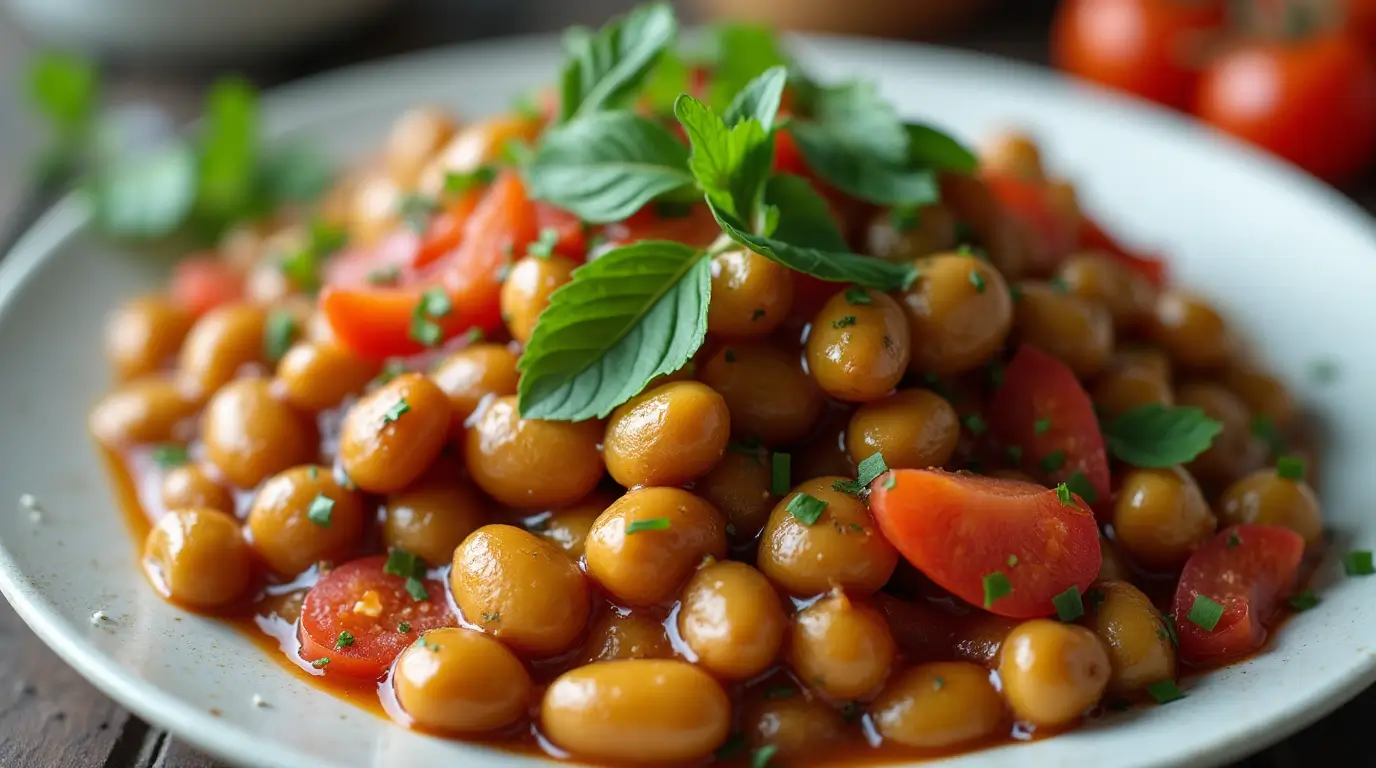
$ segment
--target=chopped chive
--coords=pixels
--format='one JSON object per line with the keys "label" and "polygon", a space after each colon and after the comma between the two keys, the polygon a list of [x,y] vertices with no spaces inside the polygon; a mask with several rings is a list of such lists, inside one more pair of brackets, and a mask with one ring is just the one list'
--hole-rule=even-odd
{"label": "chopped chive", "polygon": [[1076,494],[1088,504],[1093,505],[1098,499],[1097,493],[1083,472],[1074,471],[1067,479],[1065,483],[1072,493]]}
{"label": "chopped chive", "polygon": [[548,258],[552,255],[554,246],[559,242],[559,232],[552,228],[547,227],[540,230],[537,240],[527,246],[527,254],[534,257],[544,259]]}
{"label": "chopped chive", "polygon": [[307,468],[307,472],[309,479],[313,481],[318,480],[319,474],[319,469],[315,466],[311,466]]}
{"label": "chopped chive", "polygon": [[412,318],[408,333],[410,338],[426,347],[435,347],[443,340],[443,330],[436,322],[418,314]]}
{"label": "chopped chive", "polygon": [[969,281],[974,286],[977,293],[981,294],[985,292],[987,286],[986,281],[982,274],[977,270],[972,269],[969,274]]}
{"label": "chopped chive", "polygon": [[625,534],[630,535],[644,531],[666,530],[671,527],[671,522],[669,518],[665,517],[659,517],[633,521],[625,525]]}
{"label": "chopped chive", "polygon": [[787,503],[786,509],[792,516],[805,525],[810,526],[816,524],[829,504],[804,492],[800,492]]}
{"label": "chopped chive", "polygon": [[1060,483],[1055,487],[1055,492],[1059,501],[1062,506],[1076,506],[1071,492],[1066,483]]}
{"label": "chopped chive", "polygon": [[397,632],[403,634],[411,632],[411,626],[409,622],[402,621],[404,622],[400,622],[397,628]]}
{"label": "chopped chive", "polygon": [[410,407],[405,398],[399,398],[383,415],[383,424],[396,422],[404,414],[410,411]]}
{"label": "chopped chive", "polygon": [[319,494],[312,500],[307,513],[307,518],[313,523],[322,527],[328,528],[331,524],[332,512],[335,501],[323,494]]}
{"label": "chopped chive", "polygon": [[970,414],[961,419],[967,429],[974,435],[982,435],[987,429],[987,424],[983,418],[978,414]]}
{"label": "chopped chive", "polygon": [[877,452],[858,463],[858,482],[862,485],[867,487],[876,479],[889,470],[882,452]]}
{"label": "chopped chive", "polygon": [[845,291],[844,296],[847,302],[852,305],[868,305],[872,304],[872,298],[866,290],[858,286],[854,286]]}
{"label": "chopped chive", "polygon": [[273,362],[279,361],[286,353],[297,336],[298,326],[295,317],[287,311],[281,310],[275,310],[268,315],[264,329],[264,353],[268,361]]}
{"label": "chopped chive", "polygon": [[1065,451],[1057,450],[1046,455],[1040,460],[1039,465],[1044,472],[1054,472],[1062,468],[1065,464],[1066,458]]}
{"label": "chopped chive", "polygon": [[452,300],[448,294],[443,288],[436,286],[425,291],[421,297],[421,310],[431,318],[441,318],[450,314],[453,310]]}
{"label": "chopped chive", "polygon": [[340,632],[336,640],[335,647],[336,650],[342,649],[351,646],[355,643],[355,639],[353,635],[346,630]]}
{"label": "chopped chive", "polygon": [[1173,647],[1179,648],[1179,639],[1176,628],[1175,618],[1173,614],[1166,614],[1161,620],[1164,630]]}
{"label": "chopped chive", "polygon": [[495,611],[493,612],[485,612],[480,615],[484,623],[499,623],[501,618],[500,613]]}
{"label": "chopped chive", "polygon": [[791,486],[791,454],[784,452],[774,452],[771,458],[771,485],[770,490],[773,495],[780,496],[787,494]]}
{"label": "chopped chive", "polygon": [[1304,479],[1305,471],[1305,465],[1303,459],[1293,456],[1283,456],[1278,459],[1276,463],[1276,472],[1282,478],[1294,481],[1299,481]]}
{"label": "chopped chive", "polygon": [[750,758],[750,768],[766,768],[771,762],[778,750],[777,745],[770,744],[766,744],[752,751]]}
{"label": "chopped chive", "polygon": [[1240,535],[1236,530],[1231,530],[1226,543],[1227,549],[1234,549],[1237,547],[1242,545],[1243,541]]}
{"label": "chopped chive", "polygon": [[1318,605],[1321,599],[1311,590],[1307,589],[1288,598],[1288,603],[1293,610],[1298,611],[1306,611]]}
{"label": "chopped chive", "polygon": [[751,322],[755,322],[767,315],[767,311],[764,309],[755,309],[752,313],[751,318]]}
{"label": "chopped chive", "polygon": [[1058,618],[1063,622],[1072,622],[1084,616],[1085,610],[1081,594],[1077,586],[1072,585],[1067,589],[1054,597],[1052,601],[1057,613]]}
{"label": "chopped chive", "polygon": [[1007,565],[1011,568],[1016,566],[1019,562],[1019,558],[1014,554],[1010,554],[1007,559]]}
{"label": "chopped chive", "polygon": [[406,578],[405,589],[412,598],[416,601],[423,601],[429,598],[428,591],[424,583],[420,578],[414,577]]}
{"label": "chopped chive", "polygon": [[838,329],[857,324],[857,317],[850,315],[846,315],[832,322],[832,327]]}
{"label": "chopped chive", "polygon": [[186,447],[178,444],[167,443],[154,446],[151,451],[151,459],[161,468],[165,470],[186,464],[189,460],[189,455]]}
{"label": "chopped chive", "polygon": [[1043,418],[1035,421],[1034,426],[1034,433],[1038,435],[1046,433],[1052,427],[1052,420],[1049,418]]}
{"label": "chopped chive", "polygon": [[391,548],[388,553],[383,570],[385,574],[398,576],[402,578],[411,578],[422,576],[425,571],[425,562],[416,555],[406,550],[398,548]]}
{"label": "chopped chive", "polygon": [[1163,705],[1184,698],[1184,694],[1180,690],[1174,680],[1163,680],[1147,686],[1147,691],[1156,702],[1158,704]]}
{"label": "chopped chive", "polygon": [[983,577],[984,605],[986,609],[991,607],[996,600],[1006,596],[1011,593],[1012,589],[1009,579],[1001,572],[996,571]]}
{"label": "chopped chive", "polygon": [[1207,631],[1212,632],[1216,627],[1224,612],[1224,606],[1202,594],[1197,594],[1188,614],[1187,618],[1192,623]]}
{"label": "chopped chive", "polygon": [[1373,553],[1368,550],[1355,550],[1345,554],[1342,561],[1345,573],[1350,576],[1364,576],[1376,573],[1376,566],[1373,562]]}
{"label": "chopped chive", "polygon": [[464,173],[456,172],[446,173],[444,177],[444,188],[447,193],[461,194],[479,186],[484,186],[489,184],[495,179],[496,171],[492,166],[483,166],[473,171]]}
{"label": "chopped chive", "polygon": [[326,656],[311,662],[311,666],[316,669],[322,669],[330,663],[330,658]]}

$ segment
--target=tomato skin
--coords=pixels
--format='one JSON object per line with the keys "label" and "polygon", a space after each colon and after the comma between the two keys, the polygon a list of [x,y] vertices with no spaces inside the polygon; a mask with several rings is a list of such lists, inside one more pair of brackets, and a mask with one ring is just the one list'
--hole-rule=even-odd
{"label": "tomato skin", "polygon": [[1080,246],[1088,250],[1098,251],[1106,254],[1122,265],[1145,277],[1151,284],[1159,288],[1165,286],[1169,281],[1168,265],[1163,259],[1131,252],[1124,247],[1095,221],[1088,217],[1082,216],[1080,230]]}
{"label": "tomato skin", "polygon": [[[1066,482],[1076,471],[1083,474],[1096,494],[1094,504],[1103,510],[1110,494],[1110,476],[1106,450],[1091,400],[1072,372],[1064,364],[1039,349],[1023,344],[1005,370],[1003,384],[990,401],[987,416],[994,438],[1004,446],[1018,446],[1023,454],[1020,468],[1051,484]],[[1041,463],[1057,451],[1064,453],[1064,461],[1058,469],[1045,470]],[[1037,421],[1050,419],[1050,426],[1039,435],[1036,430]]]}
{"label": "tomato skin", "polygon": [[415,269],[420,269],[448,255],[460,245],[468,221],[483,195],[480,190],[471,190],[459,196],[448,204],[430,223],[416,251],[412,265]]}
{"label": "tomato skin", "polygon": [[536,202],[535,211],[538,231],[553,230],[557,236],[552,252],[581,263],[586,257],[588,245],[587,230],[584,224],[576,215],[542,202]]}
{"label": "tomato skin", "polygon": [[178,262],[171,277],[169,289],[173,300],[194,315],[199,316],[220,305],[235,301],[242,297],[244,289],[244,276],[230,264],[212,255],[199,255],[186,258]]}
{"label": "tomato skin", "polygon": [[983,179],[996,200],[1011,216],[1022,224],[1033,241],[1034,247],[1029,250],[1029,260],[1035,271],[1049,271],[1073,249],[1078,239],[1079,218],[1056,209],[1052,204],[1042,182],[1018,178],[1004,174],[984,173]]}
{"label": "tomato skin", "polygon": [[1199,73],[1194,62],[1208,38],[1222,27],[1226,15],[1223,1],[1184,2],[1175,0],[1064,0],[1059,6],[1052,28],[1052,58],[1057,67],[1086,79],[1177,108],[1188,107]]}
{"label": "tomato skin", "polygon": [[515,173],[505,173],[493,183],[466,221],[458,247],[421,269],[403,269],[395,286],[377,286],[348,283],[327,286],[320,295],[320,306],[337,338],[356,353],[373,358],[410,355],[425,351],[425,347],[410,337],[413,314],[425,290],[441,285],[452,300],[452,312],[441,318],[434,318],[446,339],[476,327],[489,334],[500,328],[501,269],[537,237],[537,215]]}
{"label": "tomato skin", "polygon": [[[1197,664],[1212,664],[1244,656],[1261,648],[1267,638],[1267,625],[1273,623],[1285,599],[1294,589],[1304,549],[1303,538],[1283,526],[1243,524],[1231,527],[1220,532],[1193,553],[1183,569],[1172,605],[1182,660]],[[1201,594],[1223,605],[1224,612],[1212,633],[1188,620],[1197,596]]]}
{"label": "tomato skin", "polygon": [[1193,104],[1196,115],[1216,128],[1268,150],[1329,182],[1344,180],[1364,168],[1376,152],[1376,65],[1360,44],[1339,32],[1296,41],[1244,44],[1217,58],[1205,72]]}
{"label": "tomato skin", "polygon": [[614,245],[625,245],[645,240],[668,240],[684,243],[694,247],[707,247],[723,233],[706,205],[695,205],[683,216],[663,218],[657,214],[654,206],[646,206],[624,221],[607,224],[604,233],[608,242]]}
{"label": "tomato skin", "polygon": [[[1073,504],[1062,504],[1055,492],[1032,483],[936,470],[901,469],[892,471],[871,484],[871,511],[885,536],[911,564],[940,586],[975,606],[984,605],[984,577],[996,571],[1005,574],[1013,589],[985,610],[1009,618],[1033,618],[1055,614],[1052,598],[1074,585],[1083,592],[1097,576],[1101,560],[1098,528],[1092,511],[1076,496]],[[1009,566],[1010,556],[1016,556],[1015,565]]]}
{"label": "tomato skin", "polygon": [[[431,579],[424,580],[429,599],[417,602],[406,592],[404,578],[383,573],[386,556],[374,556],[351,561],[325,574],[307,594],[302,604],[300,624],[301,658],[310,663],[326,657],[331,660],[322,668],[326,673],[361,678],[376,678],[384,672],[396,656],[424,632],[438,627],[457,626],[457,620],[449,607],[443,582]],[[380,608],[376,617],[354,610],[357,603],[366,600],[369,591],[376,593]],[[341,631],[347,631],[355,638],[352,644],[342,648],[335,647]],[[403,623],[410,625],[407,632],[398,632]]]}

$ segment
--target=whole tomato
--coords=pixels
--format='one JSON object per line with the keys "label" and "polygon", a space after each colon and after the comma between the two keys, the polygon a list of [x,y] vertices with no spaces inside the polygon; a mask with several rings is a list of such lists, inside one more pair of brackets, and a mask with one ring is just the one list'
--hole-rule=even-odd
{"label": "whole tomato", "polygon": [[1195,115],[1217,128],[1269,150],[1327,181],[1342,180],[1363,168],[1376,151],[1376,68],[1363,45],[1341,32],[1329,32],[1294,40],[1271,40],[1243,44],[1218,56],[1203,73],[1194,105]]}
{"label": "whole tomato", "polygon": [[1219,0],[1065,0],[1059,6],[1052,30],[1052,59],[1059,68],[1098,83],[1181,109],[1189,105],[1206,45],[1225,22],[1224,3]]}

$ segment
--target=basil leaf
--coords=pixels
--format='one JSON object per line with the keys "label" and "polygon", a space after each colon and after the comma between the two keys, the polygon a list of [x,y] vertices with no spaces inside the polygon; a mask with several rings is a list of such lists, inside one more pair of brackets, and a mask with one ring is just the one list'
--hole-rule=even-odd
{"label": "basil leaf", "polygon": [[565,36],[565,46],[571,58],[564,69],[561,87],[560,122],[621,106],[628,102],[662,52],[671,44],[677,33],[677,24],[670,6],[666,3],[654,3],[636,8],[623,19],[613,19],[595,33],[581,28],[570,29]]}
{"label": "basil leaf", "polygon": [[97,72],[92,62],[83,58],[63,53],[40,53],[30,65],[28,72],[28,89],[30,102],[61,132],[71,134],[86,132],[95,111],[99,84]]}
{"label": "basil leaf", "polygon": [[818,88],[813,97],[812,122],[820,127],[849,153],[868,157],[897,166],[903,165],[908,159],[908,137],[903,124],[892,106],[880,97],[873,83],[858,81],[841,85]]}
{"label": "basil leaf", "polygon": [[695,181],[688,169],[688,150],[669,131],[652,121],[627,111],[599,113],[562,125],[547,134],[526,169],[525,175],[533,198],[549,201],[589,222],[604,223],[626,218],[656,197],[690,185]]}
{"label": "basil leaf", "polygon": [[179,228],[191,211],[196,195],[196,161],[190,149],[185,144],[175,142],[155,151],[134,156],[93,176],[87,191],[92,200],[96,221],[104,231],[117,236],[142,237],[156,237],[168,234]]}
{"label": "basil leaf", "polygon": [[767,236],[751,234],[740,221],[721,209],[709,198],[708,205],[718,223],[729,237],[752,251],[795,270],[831,282],[851,282],[888,291],[907,288],[918,275],[911,265],[899,265],[876,258],[840,251],[832,251],[795,245]]}
{"label": "basil leaf", "polygon": [[790,131],[809,168],[829,183],[852,196],[883,206],[920,206],[939,200],[939,189],[934,173],[926,168],[914,168],[892,163],[868,152],[865,148],[848,145],[846,139],[825,125],[800,121],[792,124]]}
{"label": "basil leaf", "polygon": [[573,280],[552,294],[520,361],[519,407],[522,417],[573,421],[604,417],[619,405],[640,392],[653,377],[681,369],[705,339],[710,291],[710,262],[701,251],[679,243],[663,241],[644,241],[609,251],[573,272]]}
{"label": "basil leaf", "polygon": [[740,23],[720,25],[713,30],[715,63],[709,101],[714,108],[724,110],[750,82],[772,68],[780,66],[789,67],[791,62],[781,48],[774,32],[766,26]]}
{"label": "basil leaf", "polygon": [[1223,424],[1207,417],[1202,409],[1195,407],[1173,407],[1156,404],[1148,404],[1133,408],[1110,421],[1103,429],[1109,448],[1117,458],[1135,466],[1145,468],[1163,468],[1189,462],[1209,448],[1214,438],[1221,433]]}
{"label": "basil leaf", "polygon": [[773,163],[773,138],[757,120],[745,119],[729,129],[721,118],[700,102],[685,94],[680,96],[675,105],[675,114],[689,136],[691,147],[689,167],[708,200],[740,220],[753,221],[756,208]]}
{"label": "basil leaf", "polygon": [[928,125],[916,123],[909,123],[905,127],[908,137],[908,162],[915,166],[940,171],[948,171],[961,174],[972,174],[978,167],[978,159],[974,153],[950,135]]}
{"label": "basil leaf", "polygon": [[304,145],[281,147],[268,152],[259,165],[258,174],[260,191],[269,206],[276,207],[281,204],[304,203],[314,201],[327,190],[333,181],[334,175],[332,165],[324,155]]}
{"label": "basil leaf", "polygon": [[788,73],[784,67],[774,67],[750,81],[736,96],[724,114],[724,124],[733,127],[744,120],[755,119],[760,123],[766,132],[771,130],[779,108]]}
{"label": "basil leaf", "polygon": [[764,202],[780,211],[778,223],[771,236],[776,239],[797,246],[802,246],[835,252],[845,252],[848,248],[826,201],[805,178],[789,174],[778,174],[769,179],[764,194]]}
{"label": "basil leaf", "polygon": [[200,173],[197,204],[199,209],[213,218],[226,222],[240,216],[253,204],[257,169],[255,158],[257,143],[257,94],[250,84],[239,78],[221,78],[213,84],[207,98],[204,128],[200,140]]}

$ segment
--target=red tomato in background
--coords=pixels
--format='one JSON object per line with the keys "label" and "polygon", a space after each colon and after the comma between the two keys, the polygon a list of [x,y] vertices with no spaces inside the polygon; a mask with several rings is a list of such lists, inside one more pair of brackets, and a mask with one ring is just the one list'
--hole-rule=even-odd
{"label": "red tomato in background", "polygon": [[[1244,656],[1261,648],[1267,637],[1267,627],[1276,619],[1284,600],[1294,588],[1304,549],[1303,538],[1286,527],[1268,525],[1237,525],[1220,532],[1193,553],[1183,569],[1174,599],[1173,610],[1182,660],[1198,664],[1216,663]],[[1223,614],[1211,632],[1189,620],[1191,610],[1200,594],[1223,606]]]}
{"label": "red tomato in background", "polygon": [[244,275],[227,262],[215,256],[199,255],[183,259],[176,264],[170,282],[169,290],[173,300],[194,315],[199,316],[220,305],[241,299],[244,289]]}
{"label": "red tomato in background", "polygon": [[975,606],[984,606],[984,577],[996,572],[1006,575],[1012,590],[985,609],[1010,618],[1031,618],[1055,614],[1052,598],[1073,586],[1084,592],[1098,574],[1102,558],[1097,524],[1092,512],[1076,497],[1071,504],[1062,504],[1054,491],[1031,483],[937,470],[899,469],[890,472],[872,484],[870,503],[873,515],[885,536],[911,564],[940,586]]}
{"label": "red tomato in background", "polygon": [[1052,30],[1052,59],[1058,67],[1086,79],[1181,109],[1190,105],[1205,44],[1223,25],[1225,5],[1221,0],[1064,0],[1059,6]]}
{"label": "red tomato in background", "polygon": [[[307,594],[302,604],[300,623],[301,658],[310,662],[329,657],[329,662],[322,667],[326,674],[339,674],[360,678],[374,678],[381,675],[397,655],[427,630],[458,624],[448,605],[444,584],[436,580],[423,580],[429,598],[417,601],[405,588],[406,579],[383,572],[387,556],[373,556],[352,561],[325,574]],[[340,648],[340,633],[346,630],[354,641]]]}
{"label": "red tomato in background", "polygon": [[383,286],[348,284],[328,285],[321,294],[320,306],[338,340],[357,353],[376,358],[411,355],[423,351],[424,347],[410,336],[414,314],[424,291],[441,286],[452,300],[452,312],[436,319],[445,339],[476,327],[489,334],[500,328],[500,295],[502,267],[538,237],[538,216],[518,177],[512,172],[498,177],[465,221],[458,244],[444,255],[421,268],[402,270],[395,285]]}
{"label": "red tomato in background", "polygon": [[1299,40],[1245,44],[1231,50],[1214,60],[1203,75],[1193,106],[1198,117],[1216,128],[1269,150],[1327,181],[1343,180],[1363,168],[1376,152],[1376,65],[1361,44],[1338,32]]}
{"label": "red tomato in background", "polygon": [[[1022,345],[1006,369],[1003,384],[990,400],[987,415],[992,434],[1004,446],[1015,446],[1021,450],[1021,468],[1050,484],[1065,482],[1075,473],[1082,473],[1096,495],[1089,503],[1098,504],[1109,500],[1110,476],[1106,450],[1091,400],[1072,371],[1056,359],[1034,347]],[[1038,432],[1038,422],[1043,422],[1043,429]]]}

